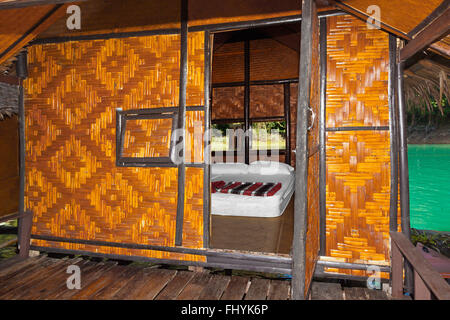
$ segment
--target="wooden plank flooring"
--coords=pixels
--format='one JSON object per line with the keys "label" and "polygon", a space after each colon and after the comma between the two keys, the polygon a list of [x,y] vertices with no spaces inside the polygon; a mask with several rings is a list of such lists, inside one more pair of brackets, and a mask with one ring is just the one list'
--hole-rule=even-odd
{"label": "wooden plank flooring", "polygon": [[[258,275],[250,276],[225,275],[206,272],[196,272],[163,268],[156,265],[149,266],[135,265],[120,265],[114,261],[106,261],[96,262],[79,258],[52,258],[44,255],[23,260],[4,261],[0,263],[0,300],[20,299],[27,300],[41,300],[45,299],[68,300],[127,300],[278,300],[290,300],[290,280],[283,280],[262,278]],[[313,282],[311,290],[311,299],[331,299],[335,300],[362,299],[388,299],[383,291],[375,291],[362,288],[342,288],[340,284],[332,283]],[[81,289],[68,289],[66,281],[71,274],[66,272],[69,265],[77,265],[81,272]]]}

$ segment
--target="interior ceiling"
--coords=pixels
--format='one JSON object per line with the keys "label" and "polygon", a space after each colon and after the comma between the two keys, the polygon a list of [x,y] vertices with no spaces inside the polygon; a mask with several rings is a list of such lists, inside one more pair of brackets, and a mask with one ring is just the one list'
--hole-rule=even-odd
{"label": "interior ceiling", "polygon": [[286,24],[278,26],[274,26],[242,30],[227,32],[222,32],[214,34],[214,52],[226,43],[239,42],[246,40],[253,40],[266,38],[270,38],[299,53],[300,47],[300,29],[301,31],[300,23],[293,23],[291,24]]}
{"label": "interior ceiling", "polygon": [[19,9],[0,10],[0,73],[8,72],[13,63],[15,55],[30,41],[61,17],[65,11],[65,6],[50,5],[31,7]]}
{"label": "interior ceiling", "polygon": [[[7,54],[0,55],[0,72],[5,71],[5,64],[10,65],[18,51],[36,36],[41,38],[73,35],[78,32],[68,34],[64,19],[57,19],[55,14],[48,16],[55,7],[55,3],[66,3],[70,0],[0,0],[0,50],[0,54],[8,50]],[[91,33],[141,30],[150,24],[148,17],[150,13],[159,12],[156,23],[157,27],[177,27],[174,18],[179,16],[179,0],[153,1],[131,0],[85,0],[77,3],[83,10],[85,34]],[[351,13],[362,19],[370,14],[369,6],[375,5],[380,8],[380,17],[382,28],[408,39],[420,32],[428,18],[449,7],[450,0],[413,0],[403,1],[381,0],[316,0],[320,12],[338,8]],[[190,25],[231,22],[243,18],[251,20],[296,14],[300,14],[301,0],[190,0],[189,5],[189,15]],[[294,50],[299,51],[299,24],[288,26],[283,26],[254,30],[254,36],[271,38]],[[431,45],[422,58],[434,57],[436,53],[446,58],[439,62],[447,67],[450,54],[450,35]],[[221,33],[216,35],[216,45],[230,41],[236,41],[236,34]],[[26,7],[19,9],[3,10],[17,5]],[[155,24],[154,18],[151,23]]]}

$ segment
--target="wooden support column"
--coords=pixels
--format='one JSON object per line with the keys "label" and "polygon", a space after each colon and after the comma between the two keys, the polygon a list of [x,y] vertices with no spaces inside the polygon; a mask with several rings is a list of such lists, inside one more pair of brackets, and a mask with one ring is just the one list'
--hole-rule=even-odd
{"label": "wooden support column", "polygon": [[397,38],[391,34],[389,36],[389,82],[388,86],[389,104],[389,111],[390,149],[390,156],[391,160],[390,165],[390,176],[391,174],[390,183],[390,231],[397,231],[398,201],[398,146],[397,142],[398,132],[398,114],[395,88],[396,84],[396,76],[397,72],[396,68],[397,60]]}
{"label": "wooden support column", "polygon": [[244,72],[245,70],[244,79],[245,86],[244,89],[244,123],[245,141],[244,145],[245,153],[245,163],[249,165],[249,160],[250,138],[250,125],[249,121],[250,113],[249,108],[250,110],[250,42],[247,38],[244,43]]}
{"label": "wooden support column", "polygon": [[[404,89],[403,80],[404,62],[399,62],[397,65],[397,91],[398,105],[399,135],[398,133],[399,141],[399,146],[400,194],[401,216],[401,226],[402,232],[409,240],[411,235],[410,224],[410,211],[409,188],[408,154],[407,147],[407,127],[406,112],[404,100]],[[409,262],[405,261],[405,287],[408,292],[412,292],[414,279],[413,278],[412,268]]]}
{"label": "wooden support column", "polygon": [[326,255],[326,96],[327,74],[327,29],[326,18],[321,18],[320,21],[320,105],[319,128],[320,157],[319,170],[319,195],[320,217],[319,224],[320,244],[319,255]]}
{"label": "wooden support column", "polygon": [[19,256],[22,258],[28,258],[30,249],[30,243],[31,231],[33,215],[31,211],[26,211],[23,216],[19,219],[18,234],[19,234],[18,238],[19,248]]}
{"label": "wooden support column", "polygon": [[307,146],[308,138],[308,112],[310,101],[311,81],[312,41],[312,26],[313,16],[317,14],[316,8],[316,4],[314,0],[302,0],[301,38],[299,72],[299,84],[297,108],[296,159],[295,191],[294,208],[294,227],[292,251],[293,258],[292,275],[292,298],[296,300],[301,300],[305,299],[305,271],[306,255],[305,255],[307,227],[307,188],[308,166],[308,150]]}
{"label": "wooden support column", "polygon": [[179,100],[179,104],[178,123],[177,127],[178,131],[177,143],[181,143],[182,147],[180,156],[181,158],[181,162],[178,166],[178,185],[177,208],[176,224],[175,245],[180,247],[182,244],[183,226],[184,214],[185,188],[185,136],[186,98],[187,84],[188,62],[188,43],[187,45],[188,37],[188,0],[181,0],[181,33],[180,37],[181,41],[180,48],[180,77]]}
{"label": "wooden support column", "polygon": [[27,67],[27,51],[23,51],[17,56],[16,68],[16,72],[19,79],[19,117],[19,172],[19,201],[18,210],[19,214],[18,225],[18,242],[20,250],[19,256],[23,258],[27,258],[29,254],[32,219],[32,212],[26,212],[24,199],[25,187],[25,120],[24,95],[23,80],[27,78],[28,74]]}

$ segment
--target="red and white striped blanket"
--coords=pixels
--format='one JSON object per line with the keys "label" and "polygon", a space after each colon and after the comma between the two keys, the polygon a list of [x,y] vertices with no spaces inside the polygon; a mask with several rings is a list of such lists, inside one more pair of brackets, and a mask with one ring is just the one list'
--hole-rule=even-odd
{"label": "red and white striped blanket", "polygon": [[236,181],[225,183],[225,181],[215,181],[210,184],[212,185],[211,190],[212,193],[220,192],[221,193],[228,193],[240,195],[255,196],[261,196],[265,197],[274,195],[281,189],[282,185],[281,183],[277,183],[245,182],[236,182]]}

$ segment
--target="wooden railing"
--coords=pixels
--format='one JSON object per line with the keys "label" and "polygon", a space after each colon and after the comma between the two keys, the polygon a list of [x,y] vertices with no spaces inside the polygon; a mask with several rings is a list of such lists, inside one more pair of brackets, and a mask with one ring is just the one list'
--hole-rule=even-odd
{"label": "wooden railing", "polygon": [[403,298],[403,259],[405,259],[412,265],[414,272],[414,300],[429,300],[434,297],[440,300],[450,300],[450,286],[439,273],[435,270],[418,249],[411,242],[404,234],[396,232],[390,232],[392,253],[392,294],[393,298]]}
{"label": "wooden railing", "polygon": [[19,256],[22,258],[27,258],[29,254],[30,246],[31,230],[33,214],[31,211],[26,211],[20,214],[18,212],[4,216],[0,217],[0,222],[3,222],[11,220],[18,219],[19,223],[18,224],[18,236],[15,238],[2,243],[0,243],[0,248],[2,248],[19,242],[20,249],[19,250]]}

